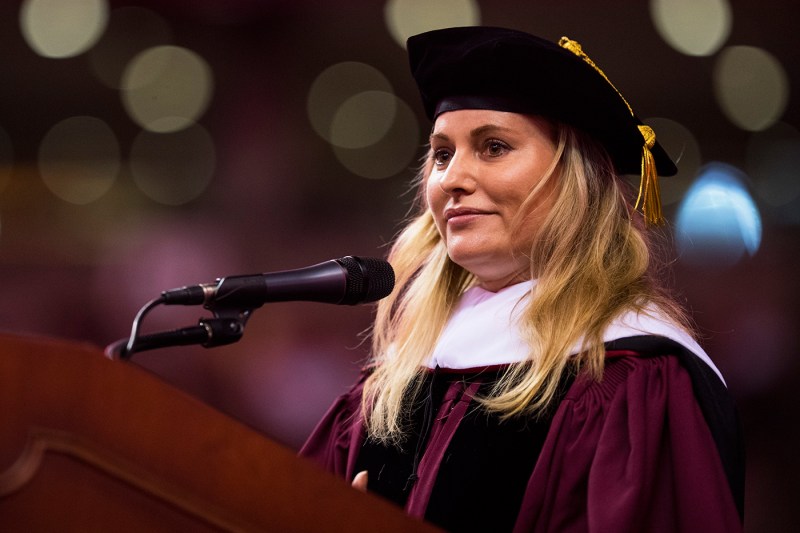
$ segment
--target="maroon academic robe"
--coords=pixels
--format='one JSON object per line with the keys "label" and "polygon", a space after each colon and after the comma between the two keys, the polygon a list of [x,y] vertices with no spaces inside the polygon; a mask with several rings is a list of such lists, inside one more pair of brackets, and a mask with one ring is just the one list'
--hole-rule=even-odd
{"label": "maroon academic robe", "polygon": [[[493,432],[506,426],[483,421],[472,424],[482,430],[489,426],[488,448],[456,442],[459,434],[475,435],[464,429],[465,420],[479,410],[472,399],[485,381],[486,371],[460,373],[457,379],[446,380],[443,392],[436,397],[421,437],[406,456],[413,457],[413,471],[400,502],[408,513],[454,530],[482,530],[497,517],[497,530],[557,532],[648,532],[671,531],[733,532],[742,530],[740,494],[743,483],[743,463],[739,445],[737,433],[719,429],[720,404],[718,396],[727,394],[720,382],[703,392],[703,381],[719,380],[690,354],[676,355],[659,350],[649,352],[610,348],[603,378],[599,383],[580,375],[566,383],[560,403],[545,421],[528,421],[499,438],[523,439],[523,430],[535,433],[519,447],[513,440],[492,448]],[[366,440],[359,407],[366,370],[353,388],[336,400],[299,453],[350,481],[364,467],[358,456],[368,454],[371,443]],[[482,464],[469,454],[495,455],[497,463]],[[499,469],[521,479],[521,484],[492,475]],[[474,474],[479,481],[464,489],[473,466],[486,472]],[[452,493],[460,494],[455,501],[445,502]],[[466,455],[466,462],[458,463],[456,455]],[[673,352],[681,352],[680,347],[667,343]]]}

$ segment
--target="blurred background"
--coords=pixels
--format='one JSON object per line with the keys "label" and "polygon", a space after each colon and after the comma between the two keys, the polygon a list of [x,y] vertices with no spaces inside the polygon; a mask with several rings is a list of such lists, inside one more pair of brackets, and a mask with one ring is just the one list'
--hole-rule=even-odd
{"label": "blurred background", "polygon": [[[634,2],[411,0],[337,2],[261,0],[30,0],[0,3],[0,274],[3,289],[0,329],[7,332],[65,338],[103,346],[127,336],[136,311],[163,290],[225,276],[298,268],[345,255],[384,256],[414,197],[409,186],[429,129],[408,71],[403,43],[409,35],[437,27],[480,24],[513,27],[555,40],[564,34],[582,44],[678,161],[679,175],[662,181],[669,236],[675,245],[674,284],[697,319],[706,349],[724,373],[741,410],[748,450],[747,531],[792,531],[797,525],[800,402],[797,398],[800,286],[796,262],[800,254],[800,73],[797,63],[797,6],[791,1],[659,0]],[[137,354],[133,363],[296,450],[333,399],[348,388],[368,352],[363,340],[374,309],[309,303],[268,304],[253,314],[242,342],[222,348],[173,348]],[[194,325],[205,312],[194,308],[157,308],[144,321],[144,333]]]}

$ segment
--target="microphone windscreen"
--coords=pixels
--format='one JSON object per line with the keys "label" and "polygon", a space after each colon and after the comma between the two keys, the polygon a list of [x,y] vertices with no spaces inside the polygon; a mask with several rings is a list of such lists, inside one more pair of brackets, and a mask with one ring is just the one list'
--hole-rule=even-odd
{"label": "microphone windscreen", "polygon": [[351,305],[376,301],[389,295],[393,291],[395,280],[394,271],[392,267],[387,261],[373,258],[363,258],[352,256],[346,256],[336,261],[347,270],[348,277],[346,293],[341,303]]}

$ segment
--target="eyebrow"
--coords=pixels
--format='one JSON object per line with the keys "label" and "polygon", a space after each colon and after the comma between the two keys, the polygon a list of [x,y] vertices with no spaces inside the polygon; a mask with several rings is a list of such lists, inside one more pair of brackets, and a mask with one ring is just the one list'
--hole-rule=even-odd
{"label": "eyebrow", "polygon": [[[470,136],[474,138],[485,134],[489,132],[513,132],[513,129],[493,124],[487,124],[475,128],[470,131]],[[441,133],[431,133],[429,140],[437,139],[447,141],[451,138],[445,134],[440,132]]]}

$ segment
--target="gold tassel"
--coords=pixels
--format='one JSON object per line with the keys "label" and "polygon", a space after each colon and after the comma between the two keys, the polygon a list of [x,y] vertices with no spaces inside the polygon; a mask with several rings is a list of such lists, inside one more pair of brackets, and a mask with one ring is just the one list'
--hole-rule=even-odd
{"label": "gold tassel", "polygon": [[655,161],[650,149],[654,146],[656,138],[655,133],[649,126],[643,125],[639,125],[638,127],[644,138],[645,142],[642,151],[641,174],[639,192],[634,208],[638,210],[640,203],[644,219],[646,224],[662,225],[664,222],[662,211],[657,171]]}
{"label": "gold tassel", "polygon": [[[639,125],[638,128],[644,139],[644,144],[642,150],[640,186],[637,200],[634,209],[638,209],[641,203],[642,212],[646,224],[660,225],[664,223],[661,204],[657,168],[651,150],[655,143],[656,137],[653,129],[645,125]],[[605,74],[586,54],[579,43],[566,37],[562,37],[559,41],[559,46],[571,52],[580,58],[598,72],[615,91],[633,116],[635,115],[631,107],[619,91],[611,82]]]}

